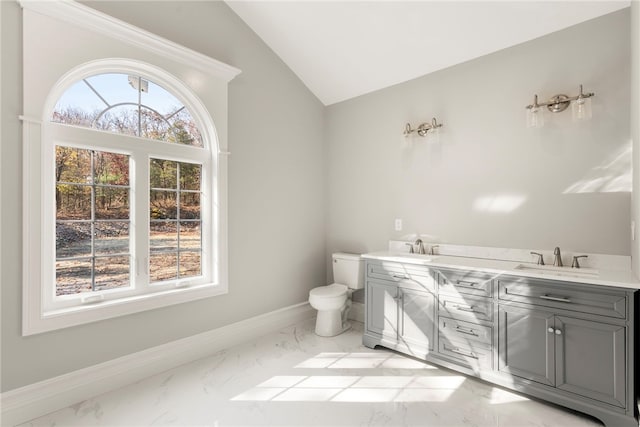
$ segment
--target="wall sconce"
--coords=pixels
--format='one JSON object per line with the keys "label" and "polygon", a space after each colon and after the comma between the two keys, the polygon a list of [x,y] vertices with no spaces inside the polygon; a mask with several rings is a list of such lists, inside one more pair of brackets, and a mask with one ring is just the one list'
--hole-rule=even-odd
{"label": "wall sconce", "polygon": [[595,94],[593,92],[583,93],[583,85],[579,85],[579,95],[571,97],[561,94],[553,96],[548,102],[538,103],[538,96],[534,94],[534,100],[533,104],[526,106],[527,114],[526,119],[527,127],[540,127],[544,126],[544,116],[542,107],[546,106],[549,111],[553,113],[558,113],[567,109],[571,103],[572,107],[572,116],[574,121],[590,120],[592,116],[591,99]]}
{"label": "wall sconce", "polygon": [[437,130],[444,125],[437,123],[436,118],[432,118],[431,123],[424,123],[420,124],[416,129],[412,129],[410,123],[406,123],[404,132],[403,133],[405,137],[407,137],[415,132],[422,137],[426,137],[428,132],[431,131],[433,132]]}

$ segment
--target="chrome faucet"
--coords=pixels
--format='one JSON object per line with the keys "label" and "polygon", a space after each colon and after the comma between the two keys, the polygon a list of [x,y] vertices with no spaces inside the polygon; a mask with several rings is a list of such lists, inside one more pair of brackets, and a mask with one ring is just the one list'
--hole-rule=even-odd
{"label": "chrome faucet", "polygon": [[537,260],[537,265],[545,265],[544,261],[543,254],[536,252],[532,252],[534,251],[530,252],[531,255],[535,255],[538,257]]}
{"label": "chrome faucet", "polygon": [[408,246],[409,246],[409,253],[413,254],[414,252],[414,247],[412,243],[406,242],[405,245]]}
{"label": "chrome faucet", "polygon": [[562,267],[563,265],[562,259],[561,256],[561,252],[559,247],[555,247],[554,252],[554,261],[553,265],[555,266]]}
{"label": "chrome faucet", "polygon": [[414,244],[417,245],[417,253],[420,254],[425,254],[425,250],[423,242],[419,237],[415,242]]}
{"label": "chrome faucet", "polygon": [[431,245],[430,250],[430,255],[435,255],[435,248],[439,248],[439,245]]}
{"label": "chrome faucet", "polygon": [[572,268],[580,268],[579,259],[582,258],[588,258],[588,256],[586,255],[580,255],[578,256],[573,256]]}

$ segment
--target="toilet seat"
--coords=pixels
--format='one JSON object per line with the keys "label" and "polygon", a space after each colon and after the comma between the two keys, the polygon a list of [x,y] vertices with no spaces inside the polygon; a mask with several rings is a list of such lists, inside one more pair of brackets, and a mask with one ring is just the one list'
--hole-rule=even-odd
{"label": "toilet seat", "polygon": [[330,285],[313,288],[310,292],[310,296],[314,297],[329,298],[339,297],[347,294],[349,288],[345,285],[336,283]]}

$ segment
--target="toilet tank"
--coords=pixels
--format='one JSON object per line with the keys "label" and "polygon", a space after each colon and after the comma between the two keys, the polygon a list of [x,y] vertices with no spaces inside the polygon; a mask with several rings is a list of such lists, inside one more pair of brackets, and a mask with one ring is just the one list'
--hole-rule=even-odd
{"label": "toilet tank", "polygon": [[364,261],[359,254],[339,253],[333,253],[332,259],[334,283],[338,283],[343,284],[352,289],[360,289],[364,287]]}

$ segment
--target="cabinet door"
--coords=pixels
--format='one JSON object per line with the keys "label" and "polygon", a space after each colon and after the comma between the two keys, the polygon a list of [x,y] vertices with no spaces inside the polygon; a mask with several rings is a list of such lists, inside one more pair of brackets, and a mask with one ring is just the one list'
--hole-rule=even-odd
{"label": "cabinet door", "polygon": [[384,338],[396,341],[398,336],[398,302],[397,295],[398,291],[397,286],[373,281],[367,281],[366,294],[366,323],[367,331],[380,335]]}
{"label": "cabinet door", "polygon": [[626,399],[625,338],[625,327],[586,320],[576,319],[556,315],[555,325],[556,333],[555,337],[556,355],[556,387],[574,393],[624,408]]}
{"label": "cabinet door", "polygon": [[435,295],[429,292],[400,288],[401,302],[399,337],[400,341],[410,349],[414,349],[419,353],[423,353],[427,351],[433,351],[434,347],[435,327],[435,313],[436,309],[435,300]]}
{"label": "cabinet door", "polygon": [[554,317],[552,313],[501,305],[499,309],[499,336],[498,340],[499,352],[499,371],[548,385],[554,385],[555,381],[554,350]]}

